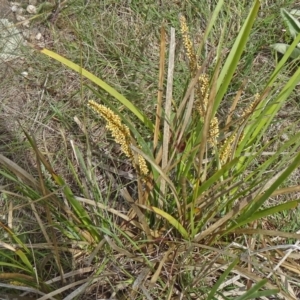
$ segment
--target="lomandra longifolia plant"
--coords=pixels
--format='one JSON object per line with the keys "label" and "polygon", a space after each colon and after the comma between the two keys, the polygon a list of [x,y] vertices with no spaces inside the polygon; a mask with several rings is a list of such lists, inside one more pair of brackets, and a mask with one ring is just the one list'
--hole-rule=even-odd
{"label": "lomandra longifolia plant", "polygon": [[[189,66],[191,82],[180,100],[176,99],[178,105],[176,113],[171,114],[166,103],[164,115],[157,113],[155,126],[138,107],[96,76],[68,60],[45,48],[41,52],[57,60],[86,77],[109,93],[138,118],[132,122],[127,115],[120,112],[101,96],[102,105],[91,99],[88,105],[106,120],[108,129],[126,156],[130,159],[142,180],[142,186],[138,201],[151,219],[153,214],[159,216],[154,225],[165,229],[170,223],[184,238],[198,241],[210,237],[211,241],[220,236],[255,220],[284,209],[288,209],[295,206],[295,202],[280,204],[264,210],[263,203],[274,193],[278,194],[278,188],[299,164],[295,146],[289,157],[284,157],[273,169],[273,165],[282,150],[290,145],[290,140],[273,154],[274,155],[258,166],[254,166],[253,162],[259,159],[268,145],[261,144],[261,139],[279,110],[299,81],[300,71],[298,70],[285,82],[279,81],[279,73],[284,70],[284,65],[292,51],[300,40],[300,36],[297,37],[271,75],[265,79],[265,86],[254,94],[238,119],[232,119],[233,111],[238,108],[242,89],[237,90],[226,119],[218,119],[218,109],[222,101],[234,79],[234,74],[246,44],[259,7],[259,1],[255,1],[226,59],[222,55],[224,31],[220,37],[219,44],[215,51],[216,58],[214,64],[208,67],[208,60],[201,61],[203,45],[208,41],[212,29],[216,23],[217,17],[222,7],[223,1],[219,2],[196,50],[189,33],[189,29],[184,16],[180,16],[181,34]],[[166,102],[173,100],[167,88],[174,84],[170,76],[174,67],[172,59],[172,45],[170,45],[166,98]],[[149,144],[143,136],[147,132],[158,138],[158,146]],[[146,127],[143,133],[137,131],[134,122],[141,122]],[[161,35],[161,49],[165,42],[165,35]],[[163,110],[162,103],[158,102],[158,112]],[[175,37],[170,36],[170,44],[175,42]],[[169,130],[161,130],[162,125]],[[162,48],[161,58],[165,56]]]}
{"label": "lomandra longifolia plant", "polygon": [[[263,225],[266,220],[280,212],[297,207],[299,200],[285,200],[282,195],[300,191],[299,186],[288,186],[288,178],[300,164],[300,132],[276,145],[277,136],[265,139],[267,132],[272,126],[275,117],[300,80],[300,68],[292,74],[285,72],[287,62],[300,40],[300,35],[296,36],[280,61],[269,74],[265,73],[256,90],[249,92],[245,87],[246,78],[237,78],[243,62],[243,54],[259,9],[260,1],[255,0],[244,22],[229,47],[226,38],[229,34],[231,17],[222,0],[214,8],[203,31],[199,27],[197,39],[193,37],[184,14],[179,16],[178,29],[161,27],[157,102],[153,107],[152,117],[101,79],[77,64],[48,49],[39,51],[75,71],[83,78],[91,81],[94,85],[81,84],[83,104],[79,112],[83,117],[74,119],[84,136],[79,147],[65,135],[67,169],[71,184],[56,172],[33,138],[24,130],[36,157],[37,179],[0,153],[1,174],[19,188],[13,195],[27,201],[47,247],[37,251],[23,242],[10,227],[0,222],[1,227],[15,244],[1,243],[0,264],[3,269],[2,279],[13,279],[31,287],[31,292],[42,291],[44,299],[55,296],[69,288],[75,289],[65,299],[74,299],[93,283],[97,286],[115,296],[120,292],[130,299],[178,299],[228,299],[258,299],[277,292],[286,299],[293,299],[288,276],[282,276],[282,269],[276,273],[282,265],[298,279],[298,270],[283,262],[274,250],[272,235],[284,239],[300,239],[298,234],[271,230]],[[116,161],[132,165],[130,190],[115,166],[105,164],[98,155],[100,150],[91,140],[92,122],[103,125],[105,140],[117,145],[120,155]],[[183,58],[187,65],[180,81],[173,80],[179,58]],[[34,265],[39,258],[54,272],[50,281],[48,273]],[[109,175],[104,188],[100,186],[102,167]],[[72,272],[65,268],[66,257],[72,256]],[[229,294],[237,281],[238,294]],[[102,95],[94,89],[95,85],[105,91]],[[275,196],[281,200],[276,202],[267,201]],[[82,272],[88,273],[86,280],[82,280]],[[72,284],[64,279],[72,276]],[[73,271],[73,262],[80,270]],[[264,284],[269,290],[260,291]],[[5,272],[10,267],[17,271]],[[72,251],[79,245],[79,252]],[[176,57],[175,50],[182,52]],[[69,255],[60,255],[67,250]],[[73,282],[79,275],[81,280]],[[38,213],[40,203],[42,214]]]}

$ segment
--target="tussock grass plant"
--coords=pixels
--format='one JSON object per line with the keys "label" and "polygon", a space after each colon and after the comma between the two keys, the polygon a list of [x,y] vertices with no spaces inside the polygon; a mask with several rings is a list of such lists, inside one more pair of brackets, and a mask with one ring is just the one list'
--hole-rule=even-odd
{"label": "tussock grass plant", "polygon": [[[81,110],[89,122],[98,117],[105,120],[106,127],[135,172],[126,175],[130,182],[119,182],[112,176],[101,188],[96,166],[104,162],[96,161],[88,127],[76,119],[86,139],[87,150],[86,154],[71,140],[72,152],[78,167],[68,158],[69,169],[78,189],[74,189],[54,169],[40,150],[33,136],[24,131],[36,157],[37,174],[35,178],[5,156],[0,155],[1,173],[13,188],[1,187],[3,197],[22,198],[24,213],[31,213],[46,243],[35,243],[36,237],[27,232],[27,243],[4,223],[0,223],[7,236],[6,241],[1,241],[0,287],[10,290],[20,290],[28,294],[41,295],[40,299],[86,299],[95,295],[104,299],[224,299],[297,299],[299,295],[299,269],[297,265],[298,256],[291,253],[299,248],[300,233],[271,230],[264,225],[264,221],[282,211],[296,210],[300,200],[294,199],[269,205],[268,199],[300,191],[300,185],[284,186],[290,176],[300,165],[299,133],[285,141],[270,154],[269,150],[279,137],[265,141],[263,137],[274,121],[277,114],[300,81],[300,68],[288,77],[283,77],[288,59],[300,40],[299,34],[271,73],[265,77],[261,89],[254,92],[248,104],[240,107],[243,84],[235,90],[225,115],[220,113],[220,108],[230,89],[234,88],[235,76],[259,9],[260,2],[255,0],[228,53],[223,51],[226,37],[226,21],[219,35],[219,43],[208,52],[206,47],[223,11],[224,1],[219,0],[198,43],[193,40],[184,15],[178,16],[181,32],[161,27],[158,91],[155,117],[151,118],[139,107],[98,77],[81,66],[48,49],[43,48],[40,52],[60,62],[94,84],[84,84],[83,90],[93,91],[93,96]],[[173,99],[176,39],[182,39],[189,68],[187,83],[180,99]],[[117,101],[129,112],[121,111],[97,90],[98,86]],[[10,206],[8,212],[16,209]],[[114,169],[118,175],[122,172]]]}

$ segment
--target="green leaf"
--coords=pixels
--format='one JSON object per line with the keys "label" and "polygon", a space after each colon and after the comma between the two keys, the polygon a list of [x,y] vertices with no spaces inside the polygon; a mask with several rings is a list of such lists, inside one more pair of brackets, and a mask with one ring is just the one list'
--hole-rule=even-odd
{"label": "green leaf", "polygon": [[1,221],[0,223],[0,227],[2,227],[10,236],[18,245],[18,247],[22,247],[27,253],[30,253],[29,249],[26,246],[17,236],[12,229],[11,229],[7,226],[5,226]]}
{"label": "green leaf", "polygon": [[[227,232],[231,231],[231,230],[249,222],[249,220],[254,221],[253,216],[255,216],[255,214],[263,204],[271,195],[288,177],[300,164],[300,153],[298,153],[298,154],[290,165],[286,168],[269,188],[261,195],[261,194],[256,197],[252,202],[250,207],[246,212],[242,213],[240,217],[236,220],[235,220],[233,225],[225,232]],[[294,205],[292,201],[291,203],[286,203],[286,205]]]}
{"label": "green leaf", "polygon": [[[278,289],[274,289],[270,290],[260,291],[252,294],[251,297],[252,298],[245,298],[248,299],[260,299],[260,297],[264,297],[273,296],[277,294],[280,290]],[[275,299],[273,298],[268,298],[271,299]],[[234,300],[236,300],[235,298]]]}
{"label": "green leaf", "polygon": [[[299,203],[300,202],[296,200],[294,201],[290,201],[286,203],[281,204],[267,209],[261,210],[253,214],[247,219],[243,220],[234,226],[234,228],[241,227],[241,226],[259,219],[264,218],[268,216],[273,215],[280,212],[287,210],[293,209],[297,207]],[[230,230],[231,231],[233,228],[230,229]]]}
{"label": "green leaf", "polygon": [[28,268],[32,273],[33,271],[33,267],[31,263],[30,262],[27,257],[21,249],[17,249],[15,252],[20,258],[22,261]]}
{"label": "green leaf", "polygon": [[172,226],[178,230],[184,239],[188,240],[189,238],[189,236],[187,232],[181,224],[172,216],[160,209],[152,206],[151,209],[157,214],[161,216],[169,222]]}
{"label": "green leaf", "polygon": [[51,51],[47,49],[42,49],[41,52],[42,53],[60,62],[93,82],[103,89],[115,98],[120,102],[128,109],[133,113],[141,120],[143,124],[153,131],[154,131],[154,126],[152,122],[131,102],[109,85],[93,74],[86,70],[80,66],[65,58],[56,53]]}
{"label": "green leaf", "polygon": [[211,291],[207,297],[207,300],[211,300],[215,298],[214,297],[221,284],[225,282],[225,279],[227,276],[232,270],[239,262],[239,258],[236,258],[228,267],[219,278],[215,284],[212,288]]}
{"label": "green leaf", "polygon": [[[288,49],[290,46],[290,45],[282,43],[274,43],[276,44],[272,44],[271,47],[278,52],[282,54],[285,54]],[[300,49],[296,48],[292,51],[291,56],[291,58],[294,59],[296,59],[300,57]]]}
{"label": "green leaf", "polygon": [[[22,270],[26,272],[28,272],[28,269],[24,267],[19,265],[20,264],[15,264],[3,262],[0,261],[0,266],[9,267],[13,269],[11,270],[17,269]],[[1,252],[0,254],[2,254]]]}
{"label": "green leaf", "polygon": [[213,109],[213,116],[218,108],[220,103],[227,91],[232,78],[239,62],[247,41],[249,37],[251,29],[256,18],[260,4],[260,0],[256,0],[254,3],[248,16],[239,33],[222,69],[217,81],[217,93]]}
{"label": "green leaf", "polygon": [[287,11],[285,9],[281,9],[281,14],[285,22],[292,37],[295,38],[300,32],[300,22]]}
{"label": "green leaf", "polygon": [[204,182],[201,185],[198,190],[198,193],[196,194],[200,195],[204,192],[211,186],[215,184],[221,177],[233,167],[237,164],[240,158],[235,158],[223,166],[222,167],[221,169],[217,171],[209,178]]}
{"label": "green leaf", "polygon": [[75,198],[70,188],[64,181],[61,177],[54,173],[52,173],[53,178],[57,184],[63,188],[63,192],[65,196],[71,205],[74,210],[76,215],[82,222],[86,227],[86,228],[95,240],[96,242],[100,242],[100,237],[99,233],[94,227],[94,225],[89,216],[87,212],[82,206],[79,201]]}
{"label": "green leaf", "polygon": [[[266,86],[268,87],[272,87],[272,86],[276,80],[284,65],[287,61],[291,55],[294,49],[296,48],[300,41],[300,34],[298,34],[296,38],[295,38],[293,42],[287,50],[286,52],[277,65],[268,82]],[[264,100],[262,104],[265,105],[265,101]]]}
{"label": "green leaf", "polygon": [[292,9],[290,12],[291,15],[298,17],[300,17],[300,10],[298,9]]}
{"label": "green leaf", "polygon": [[[300,68],[298,68],[278,94],[274,95],[271,99],[267,97],[260,102],[248,121],[248,123],[244,130],[244,137],[237,147],[235,154],[236,156],[240,156],[247,147],[251,146],[248,152],[250,152],[258,146],[261,148],[260,144],[260,140],[263,135],[271,123],[277,113],[294,89],[300,80]],[[273,84],[280,71],[283,66],[281,60],[279,65],[273,73],[267,85],[268,88],[272,84]],[[289,48],[286,53],[282,59],[285,62],[289,56],[292,52],[292,49],[294,49],[297,41],[300,41],[300,33],[297,38]],[[244,167],[243,166],[247,165],[245,162],[251,158],[243,157],[237,167],[237,171]]]}
{"label": "green leaf", "polygon": [[252,130],[252,134],[253,138],[257,138],[262,136],[262,135],[269,126],[269,125],[283,104],[287,99],[294,89],[300,80],[300,67],[293,75],[280,92],[280,93],[269,102],[264,110],[261,110],[263,104],[261,102],[258,108],[260,115],[260,119],[258,123],[257,121],[254,127],[253,124],[249,124]]}
{"label": "green leaf", "polygon": [[233,300],[244,300],[253,299],[257,299],[257,297],[262,296],[273,295],[277,293],[278,293],[279,290],[270,290],[258,292],[258,290],[264,286],[268,281],[267,279],[263,279],[250,288],[246,293],[236,298],[230,298]]}

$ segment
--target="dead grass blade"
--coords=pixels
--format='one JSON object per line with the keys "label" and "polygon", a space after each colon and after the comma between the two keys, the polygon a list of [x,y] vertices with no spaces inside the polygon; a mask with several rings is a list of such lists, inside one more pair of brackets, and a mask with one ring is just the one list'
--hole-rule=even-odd
{"label": "dead grass blade", "polygon": [[175,249],[175,245],[172,245],[164,254],[162,260],[160,261],[158,266],[150,281],[152,283],[150,284],[155,284],[158,279],[161,272],[163,266],[169,257],[170,253]]}
{"label": "dead grass blade", "polygon": [[[235,266],[235,269],[232,271],[233,273],[241,275],[243,278],[248,279],[248,278],[254,282],[260,282],[262,279],[254,273],[247,270],[239,266]],[[282,290],[280,290],[278,294],[285,298],[287,300],[297,300],[288,294]],[[266,288],[273,290],[278,290],[278,287],[274,285],[269,282],[268,281],[265,285]]]}
{"label": "dead grass blade", "polygon": [[107,211],[119,217],[133,225],[138,228],[142,230],[143,230],[143,228],[141,224],[134,220],[132,220],[126,215],[122,213],[115,209],[109,207],[103,204],[90,199],[83,198],[81,197],[75,196],[76,200],[77,200],[80,202],[85,203],[90,205],[99,207],[99,208]]}
{"label": "dead grass blade", "polygon": [[160,53],[159,74],[158,91],[157,100],[156,119],[155,126],[153,142],[153,151],[156,151],[156,149],[158,141],[160,129],[160,125],[162,110],[162,106],[163,90],[164,84],[165,54],[166,40],[164,27],[162,25],[161,29],[160,46]]}
{"label": "dead grass blade", "polygon": [[83,283],[82,285],[73,291],[66,297],[62,300],[71,300],[76,299],[79,295],[83,293],[91,283],[90,281]]}
{"label": "dead grass blade", "polygon": [[146,267],[141,270],[139,275],[137,277],[132,286],[132,288],[131,295],[130,295],[132,299],[135,299],[135,297],[139,289],[142,289],[143,285],[143,283],[147,277],[151,270],[151,269]]}
{"label": "dead grass blade", "polygon": [[[95,269],[94,265],[93,267],[87,267],[78,269],[64,274],[65,279],[79,275],[84,275],[84,274],[93,272]],[[59,281],[60,280],[60,276],[58,276],[56,277],[51,279],[45,282],[46,284],[50,284],[49,285]],[[112,275],[112,272],[103,272],[102,274],[103,276],[107,276]]]}
{"label": "dead grass blade", "polygon": [[151,240],[153,239],[151,233],[151,231],[146,220],[146,218],[145,216],[140,209],[135,203],[134,201],[128,192],[126,188],[124,188],[120,190],[120,192],[121,196],[129,203],[137,216],[147,236],[148,240],[152,241]]}
{"label": "dead grass blade", "polygon": [[298,192],[300,191],[300,185],[296,185],[298,186],[293,186],[285,188],[278,189],[272,193],[273,198],[275,196],[286,194]]}
{"label": "dead grass blade", "polygon": [[[16,285],[0,283],[0,287],[2,287],[10,290],[11,291],[17,290],[22,291],[28,293],[33,293],[39,295],[44,295],[46,294],[42,292],[37,289],[32,288],[23,286],[16,286]],[[47,294],[45,299],[55,300],[57,299],[51,296],[47,297]],[[31,299],[29,298],[23,298],[23,297],[19,299]],[[1,292],[1,296],[3,295]],[[14,299],[13,297],[12,299]],[[16,299],[18,299],[17,297]],[[39,299],[41,299],[40,297]]]}
{"label": "dead grass blade", "polygon": [[[170,36],[169,58],[168,69],[167,84],[166,95],[165,112],[164,121],[163,144],[162,162],[161,167],[164,172],[168,162],[169,147],[170,135],[170,125],[169,125],[171,114],[171,106],[173,94],[173,76],[174,72],[175,50],[175,29],[171,27]],[[161,203],[163,203],[163,199],[165,195],[166,191],[166,181],[162,178],[160,183]]]}
{"label": "dead grass blade", "polygon": [[[181,141],[189,122],[190,122],[195,99],[194,94],[194,90],[193,88],[190,94],[189,101],[187,105],[186,110],[185,116],[183,122],[179,127],[175,134],[174,139],[174,143],[175,145],[173,153],[175,154],[177,145],[180,145]],[[179,132],[177,131],[180,130]]]}
{"label": "dead grass blade", "polygon": [[8,244],[4,242],[0,241],[0,248],[4,248],[11,251],[15,252],[16,250],[15,246],[14,245]]}
{"label": "dead grass blade", "polygon": [[[190,82],[188,86],[187,90],[181,102],[176,114],[176,120],[177,126],[180,122],[181,124],[183,114],[186,107],[187,102],[194,88],[197,84],[199,81],[199,77],[204,71],[205,70],[209,60],[209,57],[203,64],[202,66],[197,72],[195,76]],[[179,135],[178,134],[178,132],[176,132],[175,136]],[[213,53],[210,53],[210,58],[212,54]]]}
{"label": "dead grass blade", "polygon": [[233,231],[237,234],[243,234],[252,235],[256,234],[260,235],[273,236],[285,238],[296,239],[300,239],[300,234],[298,233],[294,233],[279,231],[271,230],[257,229],[249,228],[245,228],[243,229],[236,229]]}
{"label": "dead grass blade", "polygon": [[210,234],[214,232],[217,228],[221,228],[222,225],[229,220],[245,207],[247,205],[257,196],[258,191],[254,191],[256,192],[253,192],[249,195],[243,200],[239,203],[230,211],[223,217],[210,226],[209,228],[200,233],[195,236],[194,241],[194,242],[198,242],[206,237]]}
{"label": "dead grass blade", "polygon": [[39,184],[38,183],[34,178],[34,177],[27,172],[22,168],[8,158],[0,154],[0,163],[17,176],[23,182],[35,188],[39,188]]}
{"label": "dead grass blade", "polygon": [[[29,253],[30,252],[28,248],[25,245],[18,237],[11,228],[10,228],[5,225],[0,221],[0,228],[1,226],[3,230],[7,232],[7,233],[18,245],[19,246],[15,248],[19,248],[21,247],[27,252],[25,253]],[[12,251],[14,251],[14,252],[18,250],[16,249]]]}
{"label": "dead grass blade", "polygon": [[[163,179],[167,182],[176,202],[177,207],[179,215],[181,212],[181,206],[177,192],[176,188],[173,183],[171,179],[167,176],[166,172],[159,167],[160,166],[148,156],[139,149],[137,147],[131,146],[132,149],[136,152],[144,157],[152,166],[152,167],[156,169]],[[181,218],[181,215],[180,216]]]}
{"label": "dead grass blade", "polygon": [[78,285],[83,284],[87,282],[88,282],[91,284],[100,280],[100,278],[95,279],[87,278],[86,279],[80,280],[67,285],[53,291],[47,294],[42,297],[41,297],[36,300],[40,300],[57,299],[52,297],[58,295],[65,291],[73,288],[77,286]]}
{"label": "dead grass blade", "polygon": [[[62,283],[64,283],[63,270],[60,260],[60,256],[58,252],[57,241],[55,233],[52,219],[49,207],[48,205],[43,205],[46,213],[46,217],[49,224],[49,233],[52,239],[50,239],[48,234],[43,225],[38,215],[34,205],[32,201],[31,202],[32,208],[34,212],[40,227],[46,239],[49,244],[53,244],[54,247],[52,251],[59,271],[61,276]],[[44,158],[44,156],[40,155],[40,151],[39,151],[34,137],[31,138],[27,132],[23,128],[23,131],[30,142],[33,149],[36,155],[37,167],[39,178],[40,189],[43,196],[47,196],[50,192],[48,192],[44,182],[43,176],[41,168],[41,163],[40,159],[42,158],[45,166],[48,165],[48,169],[52,169],[50,165]]]}
{"label": "dead grass blade", "polygon": [[102,240],[98,244],[94,249],[87,259],[85,260],[85,264],[86,266],[90,266],[92,262],[98,253],[104,245],[107,242],[104,239]]}
{"label": "dead grass blade", "polygon": [[233,113],[235,112],[238,101],[239,101],[245,86],[247,82],[247,80],[245,79],[242,84],[241,88],[238,91],[231,105],[227,118],[225,125],[225,127],[228,127],[232,120]]}
{"label": "dead grass blade", "polygon": [[134,258],[137,257],[133,254],[124,249],[119,247],[113,242],[111,238],[110,238],[106,235],[104,235],[104,237],[107,242],[112,249],[121,254],[129,258]]}

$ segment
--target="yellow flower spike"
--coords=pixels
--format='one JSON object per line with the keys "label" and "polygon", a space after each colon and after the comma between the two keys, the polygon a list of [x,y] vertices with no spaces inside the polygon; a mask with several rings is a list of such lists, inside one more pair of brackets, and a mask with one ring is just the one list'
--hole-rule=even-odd
{"label": "yellow flower spike", "polygon": [[220,154],[220,161],[223,166],[226,163],[232,152],[232,145],[236,137],[236,134],[233,134],[227,138],[224,142],[223,144],[223,148]]}
{"label": "yellow flower spike", "polygon": [[205,74],[201,74],[199,77],[199,82],[197,88],[197,100],[198,104],[197,106],[200,116],[204,118],[205,116],[208,103],[209,93],[209,79],[207,75]]}
{"label": "yellow flower spike", "polygon": [[[106,120],[107,124],[106,123],[106,128],[110,131],[114,139],[121,147],[121,151],[129,158],[130,158],[135,168],[134,159],[134,155],[130,147],[132,142],[132,138],[128,127],[122,123],[121,118],[117,115],[110,109],[103,105],[101,105],[91,99],[88,103],[88,106],[91,108],[102,117]],[[146,162],[143,157],[139,155],[138,158],[138,170],[142,175],[146,175],[149,171],[147,167]]]}
{"label": "yellow flower spike", "polygon": [[[199,77],[199,82],[197,90],[197,109],[201,117],[203,118],[205,117],[208,104],[209,94],[209,79],[207,75],[202,73]],[[217,139],[219,136],[219,129],[218,118],[215,116],[211,119],[209,131],[208,141],[211,146],[216,146],[217,144]]]}
{"label": "yellow flower spike", "polygon": [[187,25],[186,20],[184,16],[180,16],[180,20],[181,32],[183,39],[184,46],[190,63],[190,70],[193,76],[195,74],[197,70],[197,58],[194,50],[192,42],[189,36],[189,30]]}
{"label": "yellow flower spike", "polygon": [[219,136],[219,126],[217,117],[213,117],[210,123],[209,134],[208,141],[212,146],[216,146],[217,144],[217,139]]}
{"label": "yellow flower spike", "polygon": [[242,114],[242,118],[244,118],[248,115],[252,113],[254,108],[255,108],[258,103],[259,99],[260,101],[260,96],[259,94],[255,94],[254,97],[254,101],[249,104],[245,109]]}

